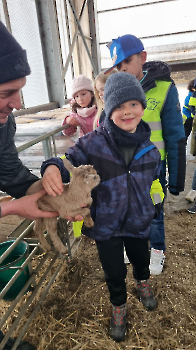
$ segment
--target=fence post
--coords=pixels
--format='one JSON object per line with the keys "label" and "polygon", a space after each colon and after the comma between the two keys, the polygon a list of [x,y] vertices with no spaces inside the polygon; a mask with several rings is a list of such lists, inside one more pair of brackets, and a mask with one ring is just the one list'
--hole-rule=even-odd
{"label": "fence post", "polygon": [[44,139],[46,140],[42,140],[43,150],[44,155],[44,159],[48,159],[48,158],[52,157],[52,152],[51,148],[50,139],[48,138]]}

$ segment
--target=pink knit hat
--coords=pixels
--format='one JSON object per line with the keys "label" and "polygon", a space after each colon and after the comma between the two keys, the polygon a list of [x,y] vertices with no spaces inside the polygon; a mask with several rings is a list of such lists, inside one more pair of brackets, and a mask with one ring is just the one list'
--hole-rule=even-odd
{"label": "pink knit hat", "polygon": [[94,92],[94,90],[93,85],[91,80],[84,75],[79,75],[73,80],[72,85],[72,98],[78,92],[82,90],[88,90]]}

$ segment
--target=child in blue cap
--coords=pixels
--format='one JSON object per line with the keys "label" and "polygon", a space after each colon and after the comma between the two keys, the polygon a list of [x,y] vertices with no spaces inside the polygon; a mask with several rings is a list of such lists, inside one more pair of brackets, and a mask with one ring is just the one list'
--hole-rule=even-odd
{"label": "child in blue cap", "polygon": [[[146,104],[146,98],[141,86],[137,79],[131,75],[124,72],[112,75],[107,79],[104,90],[105,111],[106,115],[105,121],[94,131],[80,138],[74,146],[70,148],[65,155],[75,167],[84,164],[92,164],[101,178],[100,184],[92,191],[93,202],[90,211],[95,225],[91,228],[83,227],[82,233],[95,240],[109,291],[113,310],[110,325],[110,336],[117,341],[124,340],[126,332],[127,296],[125,279],[127,271],[123,253],[125,247],[129,259],[133,266],[133,273],[136,289],[140,300],[148,310],[155,310],[156,302],[152,291],[149,286],[149,261],[148,236],[150,232],[150,225],[163,200],[163,194],[159,179],[161,161],[159,152],[149,139],[150,131],[148,124],[141,120]],[[63,183],[67,183],[70,177],[69,173],[65,168],[60,158],[52,158],[45,161],[42,166],[43,184],[46,191],[51,195],[61,194]]]}
{"label": "child in blue cap", "polygon": [[[166,63],[159,61],[150,61],[146,63],[147,55],[141,40],[135,36],[128,34],[114,39],[107,45],[110,51],[113,64],[105,73],[111,71],[114,67],[121,72],[123,71],[134,75],[140,82],[146,96],[147,103],[147,107],[144,111],[143,120],[148,123],[152,131],[150,139],[159,150],[161,157],[161,175],[160,179],[165,195],[167,186],[172,195],[179,195],[179,192],[184,191],[186,167],[186,141],[177,89],[173,81],[170,76],[170,68]],[[151,252],[150,271],[152,275],[158,275],[162,273],[165,256],[165,239],[164,214],[162,209],[159,216],[152,222],[150,236],[149,236]],[[168,168],[168,185],[166,178],[166,163]]]}

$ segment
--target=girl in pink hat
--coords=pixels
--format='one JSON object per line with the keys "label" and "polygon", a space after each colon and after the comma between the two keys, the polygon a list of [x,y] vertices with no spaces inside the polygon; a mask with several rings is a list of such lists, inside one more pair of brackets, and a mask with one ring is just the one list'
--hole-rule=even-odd
{"label": "girl in pink hat", "polygon": [[73,135],[76,131],[78,126],[80,129],[79,137],[83,136],[92,131],[93,131],[93,125],[97,110],[94,93],[93,85],[91,80],[84,75],[80,75],[73,80],[72,91],[72,96],[73,98],[70,103],[71,107],[71,113],[64,119],[63,124],[64,125],[68,124],[70,127],[63,130],[63,134],[67,136]]}

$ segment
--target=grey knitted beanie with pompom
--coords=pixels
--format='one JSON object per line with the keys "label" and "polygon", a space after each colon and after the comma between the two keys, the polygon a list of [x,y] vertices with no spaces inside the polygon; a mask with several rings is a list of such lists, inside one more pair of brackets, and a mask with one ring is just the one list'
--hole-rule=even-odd
{"label": "grey knitted beanie with pompom", "polygon": [[114,109],[118,107],[121,104],[130,100],[135,100],[140,101],[143,107],[146,108],[146,98],[140,82],[136,79],[137,78],[129,73],[119,72],[119,73],[111,75],[107,80],[105,85],[104,92],[105,109],[106,117],[110,117]]}

